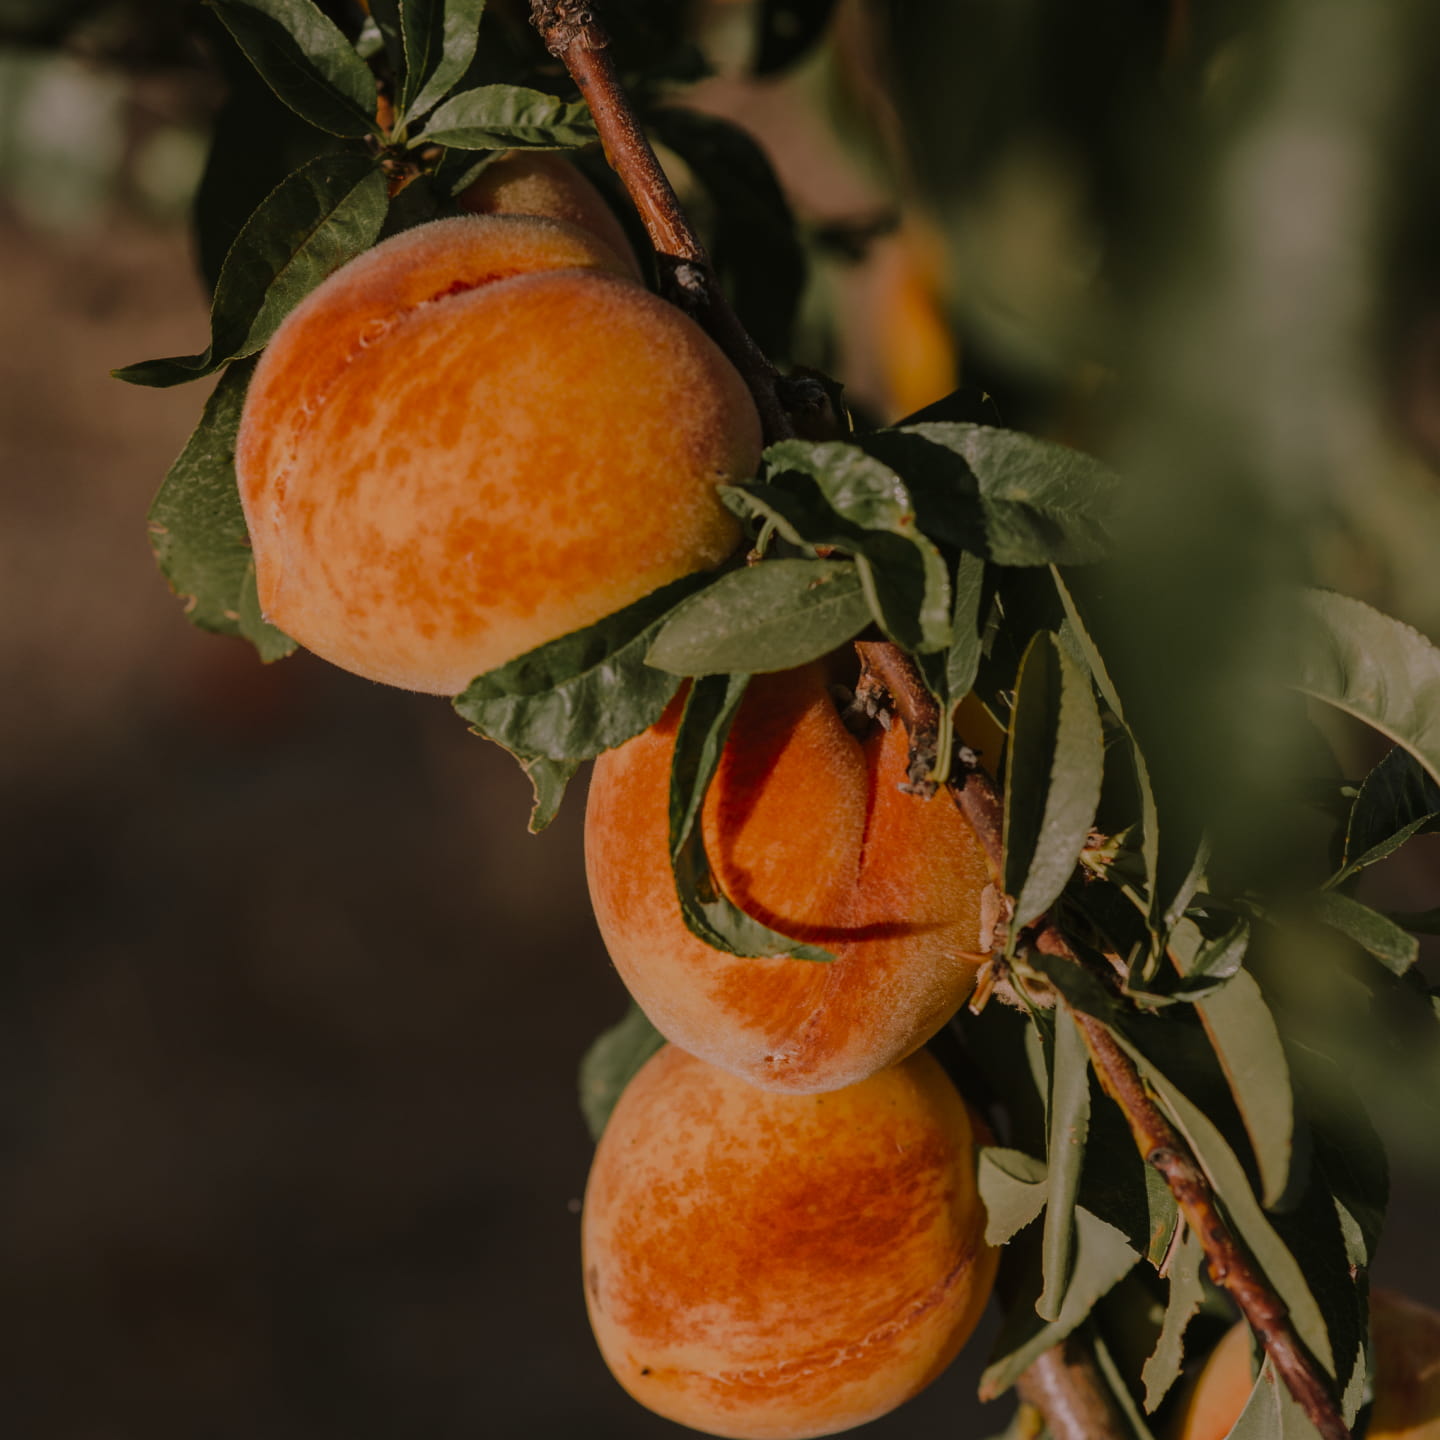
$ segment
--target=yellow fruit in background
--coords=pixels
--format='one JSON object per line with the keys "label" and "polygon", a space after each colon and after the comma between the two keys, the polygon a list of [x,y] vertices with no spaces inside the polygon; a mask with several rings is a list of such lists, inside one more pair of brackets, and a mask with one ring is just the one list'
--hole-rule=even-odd
{"label": "yellow fruit in background", "polygon": [[[1440,1440],[1440,1313],[1392,1292],[1377,1290],[1371,1294],[1370,1311],[1375,1368],[1373,1409],[1367,1440]],[[1226,1334],[1207,1361],[1175,1427],[1177,1440],[1223,1440],[1241,1415],[1253,1389],[1250,1331],[1242,1322]]]}

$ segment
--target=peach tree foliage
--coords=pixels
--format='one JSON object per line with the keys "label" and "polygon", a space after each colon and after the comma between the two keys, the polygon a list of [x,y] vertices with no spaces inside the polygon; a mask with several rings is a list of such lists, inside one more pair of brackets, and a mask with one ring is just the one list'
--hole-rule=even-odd
{"label": "peach tree foliage", "polygon": [[[998,1135],[979,1162],[991,1242],[1003,1245],[1004,1325],[981,1382],[985,1396],[1002,1394],[1040,1354],[1074,1331],[1086,1334],[1134,1434],[1150,1436],[1192,1344],[1204,1348],[1222,1311],[1198,1239],[1097,1082],[1072,1017],[1103,1021],[1204,1167],[1226,1217],[1354,1421],[1366,1399],[1366,1273],[1384,1220],[1386,1159],[1348,1071],[1293,1022],[1285,1000],[1297,964],[1342,970],[1374,1009],[1350,1038],[1372,1054],[1393,1043],[1383,1016],[1403,1012],[1409,1044],[1435,1050],[1440,1018],[1415,969],[1417,938],[1435,916],[1394,916],[1355,897],[1357,879],[1440,821],[1440,652],[1415,631],[1356,599],[1295,584],[1282,597],[1291,650],[1270,692],[1336,708],[1372,726],[1393,745],[1369,774],[1345,777],[1321,760],[1287,800],[1327,826],[1321,861],[1298,875],[1206,825],[1134,647],[1147,634],[1123,599],[1126,553],[1115,528],[1122,481],[1090,456],[1004,425],[991,397],[966,389],[897,425],[771,444],[755,477],[722,493],[747,528],[751,549],[717,573],[682,580],[473,681],[453,705],[474,730],[511,750],[535,784],[534,829],[552,820],[579,765],[647,728],[689,680],[670,786],[670,852],[683,915],[696,936],[735,954],[830,958],[748,916],[713,882],[697,817],[750,674],[799,666],[856,639],[884,637],[912,659],[940,718],[916,782],[940,792],[977,763],[954,724],[959,700],[972,692],[1006,736],[1003,756],[980,757],[1003,781],[1003,883],[1014,909],[995,941],[1014,1007],[962,1015],[937,1045]],[[234,82],[197,209],[200,252],[213,284],[211,335],[202,352],[131,364],[119,378],[159,387],[221,374],[193,436],[165,479],[149,516],[156,559],[196,625],[249,639],[267,662],[295,648],[261,616],[232,464],[236,424],[254,359],[287,313],[327,275],[389,233],[455,211],[454,197],[502,150],[569,149],[604,183],[589,111],[542,48],[475,0],[374,0],[369,9],[301,0],[213,0],[213,47]],[[708,198],[710,242],[721,278],[749,331],[778,359],[791,355],[812,235],[801,232],[758,146],[729,123],[660,101],[703,70],[675,6],[631,0],[608,15],[640,117],[685,161]],[[660,1041],[635,1010],[598,1041],[581,1067],[582,1107],[597,1136],[622,1085]],[[821,39],[834,5],[775,0],[760,7],[759,72],[784,70]],[[1308,1434],[1284,1391],[1262,1384],[1237,1435]],[[1044,953],[1033,941],[1044,917],[1056,919],[1088,967]],[[933,130],[918,139],[924,166],[938,166]]]}

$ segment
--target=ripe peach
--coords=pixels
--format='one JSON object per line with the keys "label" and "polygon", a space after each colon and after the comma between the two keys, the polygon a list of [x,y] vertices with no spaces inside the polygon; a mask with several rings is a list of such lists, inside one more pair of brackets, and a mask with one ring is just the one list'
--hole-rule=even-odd
{"label": "ripe peach", "polygon": [[835,1433],[881,1415],[918,1392],[947,1366],[975,1327],[993,1284],[997,1255],[984,1244],[985,1215],[974,1177],[974,1127],[967,1108],[937,1063],[923,1052],[858,1084],[829,1094],[797,1096],[764,1092],[669,1045],[653,1056],[625,1090],[601,1140],[587,1186],[583,1218],[584,1278],[590,1318],[602,1355],[621,1385],[640,1403],[673,1420],[722,1437],[808,1437]]}
{"label": "ripe peach", "polygon": [[[1375,1365],[1375,1397],[1367,1440],[1440,1440],[1440,1313],[1386,1290],[1372,1291],[1370,1311]],[[1224,1440],[1244,1409],[1253,1388],[1249,1329],[1241,1322],[1226,1335],[1209,1358],[1178,1422],[1178,1440]]]}
{"label": "ripe peach", "polygon": [[611,250],[577,227],[542,218],[492,214],[438,221],[400,233],[337,271],[299,305],[279,328],[253,375],[237,440],[236,471],[254,550],[260,602],[266,618],[319,655],[369,678],[416,690],[454,695],[478,674],[594,621],[680,576],[722,561],[739,539],[738,524],[721,505],[714,486],[752,473],[760,448],[759,422],[744,383],[719,350],[688,317],[632,282]]}
{"label": "ripe peach", "polygon": [[559,153],[544,151],[510,151],[486,166],[477,179],[456,198],[461,209],[474,214],[521,214],[545,217],[574,224],[605,244],[624,264],[626,272],[640,280],[640,270],[625,231],[595,186],[575,165]]}
{"label": "ripe peach", "polygon": [[603,938],[626,986],[661,1033],[685,1049],[764,1088],[813,1093],[852,1084],[911,1053],[939,1028],[969,994],[978,962],[981,893],[988,879],[984,856],[972,829],[945,792],[927,801],[902,792],[909,742],[898,724],[861,742],[847,731],[827,690],[825,665],[815,664],[796,671],[754,677],[735,722],[703,811],[704,840],[717,881],[735,903],[781,933],[831,950],[835,960],[742,959],[714,950],[686,929],[668,871],[668,783],[680,701],[652,728],[596,761],[587,810],[586,851],[591,898]]}

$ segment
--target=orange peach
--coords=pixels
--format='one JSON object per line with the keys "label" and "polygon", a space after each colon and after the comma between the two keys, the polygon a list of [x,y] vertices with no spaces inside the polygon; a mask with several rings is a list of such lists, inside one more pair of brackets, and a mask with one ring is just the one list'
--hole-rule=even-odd
{"label": "orange peach", "polygon": [[750,475],[758,459],[761,429],[745,385],[721,352],[687,316],[634,283],[610,248],[570,224],[542,218],[490,214],[438,221],[400,233],[340,269],[302,302],[279,328],[252,377],[237,440],[236,469],[254,550],[260,603],[266,618],[319,655],[368,678],[415,690],[454,695],[476,675],[595,621],[685,574],[717,564],[734,548],[741,532],[714,487]]}
{"label": "orange peach", "polygon": [[486,166],[477,179],[455,198],[461,209],[474,214],[520,214],[545,217],[574,224],[605,244],[624,263],[626,271],[638,280],[641,273],[625,231],[598,190],[576,166],[561,154],[547,151],[510,151]]}
{"label": "orange peach", "polygon": [[898,724],[860,741],[847,730],[828,692],[824,664],[754,678],[736,720],[702,814],[705,844],[717,882],[735,903],[779,933],[829,949],[833,961],[737,958],[706,945],[686,928],[668,869],[668,784],[680,701],[655,726],[596,761],[585,824],[590,895],[603,938],[626,986],[665,1038],[761,1087],[800,1092],[832,1091],[903,1059],[934,1033],[969,995],[978,963],[981,893],[988,881],[985,857],[971,828],[945,791],[928,800],[903,792],[908,740]]}
{"label": "orange peach", "polygon": [[[1440,1440],[1440,1313],[1388,1291],[1372,1292],[1370,1310],[1375,1367],[1374,1400],[1367,1440]],[[1180,1416],[1176,1432],[1180,1440],[1224,1440],[1242,1413],[1253,1389],[1250,1332],[1242,1322],[1229,1331],[1209,1358]]]}
{"label": "orange peach", "polygon": [[583,1217],[584,1280],[590,1318],[603,1358],[623,1387],[641,1404],[682,1424],[723,1437],[805,1437],[831,1434],[879,1416],[918,1392],[947,1366],[973,1331],[992,1287],[997,1255],[984,1244],[985,1215],[975,1182],[975,1133],[969,1111],[937,1063],[926,1053],[831,1094],[796,1096],[762,1091],[669,1045],[650,1060],[625,1090],[602,1137],[587,1185]]}

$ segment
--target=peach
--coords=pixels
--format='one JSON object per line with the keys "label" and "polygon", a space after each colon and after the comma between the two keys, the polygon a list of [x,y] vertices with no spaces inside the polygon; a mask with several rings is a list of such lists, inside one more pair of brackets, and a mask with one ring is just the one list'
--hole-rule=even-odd
{"label": "peach", "polygon": [[372,679],[429,693],[456,694],[476,675],[595,621],[675,579],[723,560],[739,541],[739,525],[719,502],[715,485],[749,476],[758,461],[761,427],[743,381],[711,340],[684,314],[629,280],[624,262],[587,232],[557,220],[490,214],[437,221],[400,233],[338,270],[299,305],[278,329],[253,375],[238,434],[236,466],[265,617],[321,657]]}
{"label": "peach", "polygon": [[983,852],[970,826],[945,791],[928,800],[904,793],[908,740],[899,724],[859,741],[846,729],[827,689],[827,668],[820,664],[752,679],[703,810],[703,835],[716,881],[736,904],[782,934],[829,949],[833,961],[737,958],[706,945],[686,928],[668,869],[668,785],[680,700],[655,726],[595,762],[586,821],[586,857],[592,903],[608,951],[635,1000],[667,1039],[763,1088],[801,1092],[837,1090],[902,1059],[935,1033],[970,993],[978,963],[981,893],[989,879]]}
{"label": "peach", "polygon": [[669,1045],[653,1056],[626,1088],[602,1137],[588,1181],[582,1222],[584,1279],[590,1319],[603,1357],[622,1387],[647,1408],[695,1429],[726,1437],[804,1437],[831,1434],[875,1418],[917,1393],[943,1370],[970,1336],[989,1297],[998,1256],[984,1244],[985,1215],[975,1182],[975,1130],[967,1108],[935,1060],[923,1053],[858,1084],[823,1096],[766,1093]]}
{"label": "peach", "polygon": [[[1388,1291],[1376,1290],[1371,1295],[1370,1312],[1375,1366],[1374,1399],[1367,1440],[1440,1440],[1440,1313]],[[1243,1411],[1253,1389],[1250,1332],[1242,1322],[1228,1332],[1207,1361],[1179,1419],[1176,1432],[1180,1440],[1224,1440]]]}
{"label": "peach", "polygon": [[642,276],[624,229],[596,187],[564,155],[547,151],[510,151],[486,166],[477,179],[456,198],[460,209],[477,214],[521,214],[545,217],[574,224],[603,243],[624,263],[625,271],[638,280]]}

